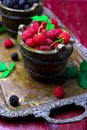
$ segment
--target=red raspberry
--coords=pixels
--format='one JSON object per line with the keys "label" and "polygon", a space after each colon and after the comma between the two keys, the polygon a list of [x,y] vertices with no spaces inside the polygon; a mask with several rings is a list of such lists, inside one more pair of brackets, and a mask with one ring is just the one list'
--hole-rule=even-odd
{"label": "red raspberry", "polygon": [[40,50],[40,48],[39,47],[35,47],[36,50]]}
{"label": "red raspberry", "polygon": [[49,46],[54,42],[50,39],[48,37],[46,40],[46,45]]}
{"label": "red raspberry", "polygon": [[43,22],[43,27],[46,28],[47,22]]}
{"label": "red raspberry", "polygon": [[39,27],[39,23],[38,22],[34,22],[32,26],[34,30],[35,34],[39,33],[38,32]]}
{"label": "red raspberry", "polygon": [[33,40],[36,46],[39,46],[47,44],[46,43],[46,39],[44,35],[42,34],[38,34],[40,35],[35,35],[33,38]]}
{"label": "red raspberry", "polygon": [[7,38],[9,39],[5,40],[4,44],[5,48],[10,48],[14,46],[14,44],[11,38]]}
{"label": "red raspberry", "polygon": [[58,36],[55,30],[51,30],[46,33],[46,37],[51,39],[52,40],[56,40],[56,39]]}
{"label": "red raspberry", "polygon": [[58,42],[53,45],[53,49],[57,48],[59,44],[60,44],[62,43]]}
{"label": "red raspberry", "polygon": [[50,47],[46,45],[42,45],[44,46],[40,46],[40,50],[45,51],[51,51],[51,47]]}
{"label": "red raspberry", "polygon": [[31,31],[29,30],[25,31],[22,33],[22,40],[25,42],[28,38],[32,38],[33,35]]}
{"label": "red raspberry", "polygon": [[29,27],[24,30],[27,31],[31,32],[32,36],[36,35],[35,34],[33,27]]}
{"label": "red raspberry", "polygon": [[66,31],[62,32],[59,36],[60,39],[61,37],[64,41],[65,46],[69,41],[70,39],[70,34],[67,32]]}
{"label": "red raspberry", "polygon": [[61,86],[57,86],[54,90],[54,96],[58,98],[62,98],[64,95],[64,91],[62,87]]}
{"label": "red raspberry", "polygon": [[29,38],[31,39],[27,39],[25,43],[26,45],[30,47],[34,47],[35,45],[33,41],[33,38]]}
{"label": "red raspberry", "polygon": [[46,33],[46,29],[44,28],[43,27],[40,31],[41,33],[45,35]]}
{"label": "red raspberry", "polygon": [[56,29],[58,26],[58,21],[53,18],[50,18],[51,21],[54,25]]}
{"label": "red raspberry", "polygon": [[59,28],[57,28],[56,27],[55,32],[57,36],[58,37],[62,32],[63,31]]}

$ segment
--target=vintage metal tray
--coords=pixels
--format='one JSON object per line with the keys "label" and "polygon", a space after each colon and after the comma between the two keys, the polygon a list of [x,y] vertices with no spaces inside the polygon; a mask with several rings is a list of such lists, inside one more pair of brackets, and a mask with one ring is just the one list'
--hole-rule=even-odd
{"label": "vintage metal tray", "polygon": [[[11,53],[15,51],[18,52],[19,56],[19,61],[15,62],[16,68],[15,66],[15,70],[6,78],[2,79],[0,79],[0,116],[10,118],[14,118],[25,117],[29,115],[33,115],[36,117],[42,117],[48,121],[48,122],[57,123],[62,123],[73,122],[81,120],[86,117],[87,117],[87,95],[86,93],[87,91],[79,87],[76,81],[76,79],[71,79],[63,83],[62,84],[63,87],[65,92],[65,96],[61,99],[58,99],[53,96],[53,93],[54,87],[58,85],[59,84],[58,81],[47,83],[38,82],[31,78],[25,69],[23,65],[22,59],[21,55],[18,50],[17,42],[15,40],[15,47],[14,47],[10,49],[5,49],[3,45],[3,41],[7,38],[9,37],[7,33],[5,34],[0,35],[0,61],[2,61],[6,63],[9,67],[9,63],[13,60],[11,60]],[[81,106],[86,110],[82,114],[76,117],[71,118],[62,120],[60,119],[55,119],[51,117],[50,118],[50,114],[51,110],[67,105],[71,105],[69,104],[74,104],[77,106]],[[73,63],[79,67],[80,62],[84,59],[83,58],[81,54],[79,52],[75,46],[74,49],[74,50],[72,55],[68,62],[68,64]],[[21,104],[20,106],[16,108],[12,107],[9,103],[9,97],[14,94],[17,95]],[[46,8],[44,8],[44,13],[48,14],[50,17],[54,17],[56,18],[53,13]]]}

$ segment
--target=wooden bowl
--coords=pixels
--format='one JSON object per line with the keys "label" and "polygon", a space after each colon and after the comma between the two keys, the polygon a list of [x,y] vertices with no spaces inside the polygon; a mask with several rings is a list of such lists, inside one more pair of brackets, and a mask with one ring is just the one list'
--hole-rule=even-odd
{"label": "wooden bowl", "polygon": [[[70,31],[71,36],[70,41],[70,43],[69,43],[65,46],[58,50],[54,49],[56,50],[48,51],[42,51],[34,49],[30,47],[27,47],[23,41],[22,42],[21,36],[23,31],[25,27],[24,25],[20,25],[18,29],[18,36],[17,34],[18,46],[19,50],[23,58],[24,66],[31,76],[35,79],[41,81],[51,81],[58,78],[64,71],[66,67],[67,62],[69,58],[73,51],[73,47],[74,39],[72,34]],[[63,28],[62,26],[62,28],[66,30],[66,28]],[[68,29],[67,31],[69,31]]]}
{"label": "wooden bowl", "polygon": [[0,11],[4,26],[7,30],[9,35],[14,38],[16,38],[18,30],[18,26],[21,24],[23,24],[27,25],[31,22],[31,18],[29,17],[36,15],[40,15],[41,14],[43,9],[42,8],[42,2],[37,3],[33,4],[34,5],[30,8],[25,10],[22,10],[12,9],[5,6],[0,2]]}

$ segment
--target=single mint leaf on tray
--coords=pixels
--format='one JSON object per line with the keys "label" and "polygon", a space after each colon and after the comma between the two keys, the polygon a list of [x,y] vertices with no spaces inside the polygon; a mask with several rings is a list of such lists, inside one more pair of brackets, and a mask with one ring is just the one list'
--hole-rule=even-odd
{"label": "single mint leaf on tray", "polygon": [[12,72],[13,71],[15,67],[15,63],[12,61],[9,66],[10,66],[10,71]]}
{"label": "single mint leaf on tray", "polygon": [[4,78],[8,77],[11,72],[10,70],[8,70],[4,71],[1,75],[0,78]]}
{"label": "single mint leaf on tray", "polygon": [[82,60],[84,61],[80,64],[80,70],[81,72],[86,71],[87,71],[87,61],[86,60]]}
{"label": "single mint leaf on tray", "polygon": [[83,89],[87,89],[87,78],[81,73],[80,73],[77,78],[77,82],[81,88],[82,87]]}
{"label": "single mint leaf on tray", "polygon": [[9,68],[7,66],[4,62],[0,62],[0,72],[5,71]]}
{"label": "single mint leaf on tray", "polygon": [[66,79],[70,79],[76,77],[78,75],[79,71],[77,67],[73,66],[69,67],[68,66],[62,75],[62,78]]}

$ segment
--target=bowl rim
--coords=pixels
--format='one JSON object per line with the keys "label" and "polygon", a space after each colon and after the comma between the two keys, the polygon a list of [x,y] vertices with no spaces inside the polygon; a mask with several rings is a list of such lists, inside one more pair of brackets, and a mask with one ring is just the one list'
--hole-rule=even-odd
{"label": "bowl rim", "polygon": [[20,13],[26,12],[30,12],[34,10],[35,8],[39,7],[40,1],[39,3],[35,3],[32,5],[33,6],[28,9],[22,10],[24,9],[15,9],[9,8],[3,5],[1,1],[0,2],[0,7],[6,10],[10,11],[14,12],[12,11],[17,12],[22,12]]}
{"label": "bowl rim", "polygon": [[[45,54],[52,54],[59,53],[57,52],[61,49],[57,50],[59,49],[55,49],[50,51],[45,51],[37,50],[33,48],[26,46],[24,42],[23,42],[21,38],[22,34],[22,33],[27,26],[28,28],[28,26],[21,24],[20,24],[18,28],[18,32],[17,37],[18,45],[19,43],[22,47],[28,51],[30,51],[34,53]],[[67,29],[65,30],[69,32],[71,36],[70,41],[72,41],[68,43],[70,44],[65,45],[64,47],[68,48],[67,47],[67,46],[72,47],[73,47],[73,45],[74,41],[75,43],[74,36],[70,30],[63,26],[59,25],[59,27],[62,27],[60,28]]]}

